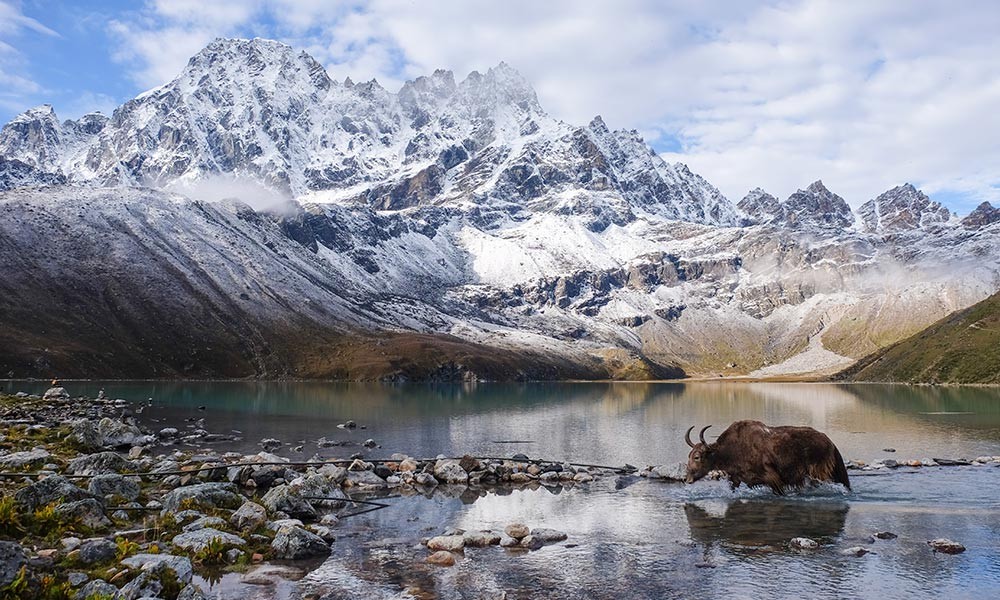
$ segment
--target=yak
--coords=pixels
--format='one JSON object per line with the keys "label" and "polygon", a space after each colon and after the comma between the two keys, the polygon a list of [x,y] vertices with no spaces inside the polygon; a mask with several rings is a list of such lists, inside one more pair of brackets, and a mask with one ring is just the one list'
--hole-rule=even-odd
{"label": "yak", "polygon": [[684,440],[692,448],[689,454],[686,483],[693,483],[715,469],[728,474],[733,490],[744,482],[750,487],[766,485],[777,495],[783,495],[785,488],[802,486],[808,479],[838,483],[851,490],[848,473],[840,452],[828,436],[810,427],[781,426],[770,427],[759,421],[745,420],[733,423],[712,443],[706,443],[704,433],[711,425],[704,427],[699,434],[700,443],[691,443],[690,435],[694,427],[687,429]]}

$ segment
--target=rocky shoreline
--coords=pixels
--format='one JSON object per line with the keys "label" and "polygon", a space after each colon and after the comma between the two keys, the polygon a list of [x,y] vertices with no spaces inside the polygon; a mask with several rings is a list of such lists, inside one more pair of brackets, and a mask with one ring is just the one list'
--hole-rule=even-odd
{"label": "rocky shoreline", "polygon": [[[265,450],[253,455],[213,450],[163,452],[180,439],[225,443],[225,437],[199,428],[190,433],[167,427],[155,433],[140,429],[126,400],[74,397],[58,386],[41,397],[21,393],[0,399],[0,597],[34,597],[78,600],[155,598],[193,600],[207,597],[195,582],[195,576],[247,571],[272,561],[299,561],[328,556],[339,519],[386,505],[373,501],[387,495],[432,497],[437,494],[475,498],[488,493],[521,488],[583,485],[614,471],[601,467],[539,462],[518,454],[508,459],[464,457],[420,459],[396,453],[385,460],[323,459],[295,462],[268,452],[277,440],[261,440]],[[549,529],[530,529],[516,522],[501,532],[451,530],[425,541],[430,564],[449,566],[463,547],[494,545],[530,550],[565,539],[565,534]]]}

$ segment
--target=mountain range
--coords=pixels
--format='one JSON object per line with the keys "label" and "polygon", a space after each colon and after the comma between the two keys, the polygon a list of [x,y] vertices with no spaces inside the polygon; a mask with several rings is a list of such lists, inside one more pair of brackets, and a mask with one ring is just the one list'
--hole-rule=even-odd
{"label": "mountain range", "polygon": [[270,40],[218,39],[194,56],[176,79],[124,103],[110,117],[98,114],[61,122],[48,104],[21,113],[0,132],[0,376],[119,377],[309,377],[404,380],[659,378],[726,375],[795,376],[833,373],[1000,289],[1000,211],[986,203],[961,219],[911,185],[899,185],[854,209],[818,180],[782,200],[756,188],[735,204],[686,165],[665,163],[635,131],[610,129],[599,116],[583,127],[565,123],[545,113],[529,83],[505,63],[460,81],[443,69],[406,83],[395,93],[370,82],[334,81],[311,56]]}

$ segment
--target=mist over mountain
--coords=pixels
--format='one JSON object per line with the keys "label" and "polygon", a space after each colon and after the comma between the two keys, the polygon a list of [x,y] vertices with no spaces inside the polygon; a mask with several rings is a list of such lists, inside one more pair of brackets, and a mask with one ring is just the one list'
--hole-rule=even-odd
{"label": "mist over mountain", "polygon": [[0,374],[25,375],[326,377],[373,379],[661,378],[678,376],[823,374],[835,371],[993,293],[1000,285],[1000,211],[985,203],[962,220],[909,184],[889,190],[854,210],[818,180],[782,201],[756,188],[736,205],[683,163],[667,164],[633,131],[611,130],[599,116],[583,127],[548,117],[527,80],[503,63],[459,81],[445,70],[408,82],[395,94],[373,82],[334,81],[310,55],[269,40],[218,39],[193,57],[178,78],[124,103],[109,117],[96,114],[61,122],[49,105],[27,110],[0,130],[0,321]]}

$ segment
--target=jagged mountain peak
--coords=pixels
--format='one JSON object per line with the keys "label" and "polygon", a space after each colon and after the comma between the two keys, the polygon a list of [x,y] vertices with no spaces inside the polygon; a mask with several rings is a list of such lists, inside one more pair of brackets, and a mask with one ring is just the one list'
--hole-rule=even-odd
{"label": "jagged mountain peak", "polygon": [[991,225],[1000,221],[1000,208],[995,208],[989,201],[984,201],[968,215],[961,220],[962,225],[968,229],[981,229]]}
{"label": "jagged mountain peak", "polygon": [[749,191],[737,204],[737,208],[748,216],[753,222],[764,223],[772,221],[781,216],[781,203],[776,197],[768,193],[760,187],[756,187]]}
{"label": "jagged mountain peak", "polygon": [[28,122],[38,120],[49,120],[58,121],[55,111],[51,104],[46,103],[28,109],[13,118],[11,122]]}
{"label": "jagged mountain peak", "polygon": [[938,203],[930,200],[927,195],[908,182],[886,191],[862,205],[858,210],[862,229],[871,233],[892,233],[912,230],[947,221],[952,217],[950,211]]}
{"label": "jagged mountain peak", "polygon": [[847,229],[853,225],[855,218],[849,206],[843,198],[829,190],[820,179],[811,184],[804,190],[799,190],[791,195],[782,205],[783,211],[783,221],[789,226],[798,228],[805,227],[816,227],[824,229]]}

